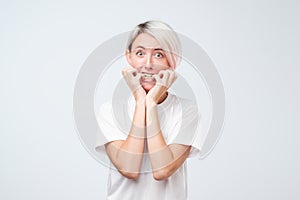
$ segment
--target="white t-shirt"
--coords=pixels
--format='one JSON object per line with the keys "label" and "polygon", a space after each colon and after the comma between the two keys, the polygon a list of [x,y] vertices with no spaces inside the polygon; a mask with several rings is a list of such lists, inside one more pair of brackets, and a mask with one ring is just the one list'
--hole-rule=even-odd
{"label": "white t-shirt", "polygon": [[[166,180],[158,181],[154,179],[151,170],[151,164],[147,152],[144,155],[139,178],[135,180],[128,179],[120,174],[111,162],[109,170],[107,198],[109,200],[157,200],[187,200],[187,171],[186,160],[182,165],[175,173]],[[167,145],[172,144],[176,144],[191,145],[192,147],[188,158],[193,157],[200,153],[201,147],[200,141],[196,139],[198,136],[198,127],[200,119],[200,115],[198,111],[197,106],[194,102],[181,98],[169,93],[165,101],[157,106],[160,125],[163,135]],[[105,139],[96,139],[96,151],[102,154],[106,154],[104,145],[110,141],[121,140],[125,140],[130,129],[135,107],[135,102],[132,97],[128,102],[122,100],[114,102],[114,106],[109,102],[102,104],[100,110],[97,114],[97,120]],[[145,153],[147,150],[147,145],[145,145]]]}

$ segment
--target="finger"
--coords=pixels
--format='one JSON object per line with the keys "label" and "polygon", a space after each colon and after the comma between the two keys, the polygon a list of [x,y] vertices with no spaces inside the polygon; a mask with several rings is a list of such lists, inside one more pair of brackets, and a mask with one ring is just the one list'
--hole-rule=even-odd
{"label": "finger", "polygon": [[135,78],[140,79],[142,76],[142,74],[137,72],[136,73]]}
{"label": "finger", "polygon": [[171,82],[174,82],[176,80],[177,76],[175,72],[173,71],[170,72],[170,77],[169,78]]}
{"label": "finger", "polygon": [[162,79],[163,79],[164,75],[164,71],[166,70],[160,70],[158,74],[159,78]]}
{"label": "finger", "polygon": [[177,73],[174,72],[174,82],[178,77]]}
{"label": "finger", "polygon": [[130,68],[132,69],[127,69],[126,74],[128,77],[132,78],[136,76],[137,72],[134,68]]}
{"label": "finger", "polygon": [[164,77],[164,73],[162,72],[157,73],[159,74],[154,74],[153,76],[156,80],[157,82],[161,83],[162,82]]}
{"label": "finger", "polygon": [[160,74],[156,74],[152,75],[152,76],[156,81],[157,82],[161,81],[159,80],[160,78]]}
{"label": "finger", "polygon": [[161,85],[166,86],[164,87],[168,87],[169,77],[169,72],[166,70],[161,70],[160,73],[161,74],[160,77],[162,77],[161,80]]}
{"label": "finger", "polygon": [[136,71],[132,71],[134,72],[130,72],[135,78],[137,74],[137,72]]}
{"label": "finger", "polygon": [[123,71],[121,71],[123,76],[127,75],[126,74],[126,69],[125,68],[121,70]]}
{"label": "finger", "polygon": [[174,70],[167,69],[166,71],[165,69],[165,79],[163,80],[166,87],[169,88],[173,83],[177,77],[177,76]]}
{"label": "finger", "polygon": [[163,79],[164,81],[168,81],[170,76],[171,72],[170,70],[164,70],[164,75]]}
{"label": "finger", "polygon": [[168,81],[168,88],[171,87],[171,86],[175,81],[177,77],[178,76],[174,73],[171,73]]}
{"label": "finger", "polygon": [[128,66],[122,69],[122,75],[125,76],[126,75],[128,71],[132,69],[132,67]]}
{"label": "finger", "polygon": [[155,74],[151,76],[156,80],[156,85],[162,85],[162,80],[161,82],[160,74]]}
{"label": "finger", "polygon": [[127,71],[131,69],[135,69],[134,68],[130,66],[127,66],[123,68],[122,71]]}

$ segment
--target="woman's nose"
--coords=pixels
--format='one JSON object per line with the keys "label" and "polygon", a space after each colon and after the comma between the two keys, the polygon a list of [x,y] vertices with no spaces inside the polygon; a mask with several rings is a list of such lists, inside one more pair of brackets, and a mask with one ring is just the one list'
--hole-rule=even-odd
{"label": "woman's nose", "polygon": [[148,53],[146,59],[146,64],[147,66],[153,64],[152,56],[153,55]]}
{"label": "woman's nose", "polygon": [[151,54],[147,54],[146,59],[144,61],[144,68],[148,71],[153,69],[153,65],[152,67],[153,63],[152,56]]}
{"label": "woman's nose", "polygon": [[153,67],[151,63],[147,64],[144,66],[144,67],[146,71],[152,71],[153,69]]}

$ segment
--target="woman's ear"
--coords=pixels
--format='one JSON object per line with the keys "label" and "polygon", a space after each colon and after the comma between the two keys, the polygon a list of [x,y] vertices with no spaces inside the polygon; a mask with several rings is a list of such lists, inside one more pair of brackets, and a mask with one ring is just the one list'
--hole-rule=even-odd
{"label": "woman's ear", "polygon": [[127,48],[126,52],[126,56],[127,62],[130,63],[128,64],[132,66],[131,57],[130,52]]}

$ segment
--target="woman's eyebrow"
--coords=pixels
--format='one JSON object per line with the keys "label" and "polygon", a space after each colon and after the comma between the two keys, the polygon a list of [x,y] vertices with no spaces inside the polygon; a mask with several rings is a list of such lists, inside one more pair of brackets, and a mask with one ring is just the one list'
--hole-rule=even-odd
{"label": "woman's eyebrow", "polygon": [[138,46],[134,49],[140,48],[144,49],[146,48],[142,46]]}
{"label": "woman's eyebrow", "polygon": [[[146,48],[142,46],[138,46],[134,49],[142,48],[143,49],[153,49],[151,48]],[[159,50],[164,51],[162,48],[154,48],[154,50]]]}

